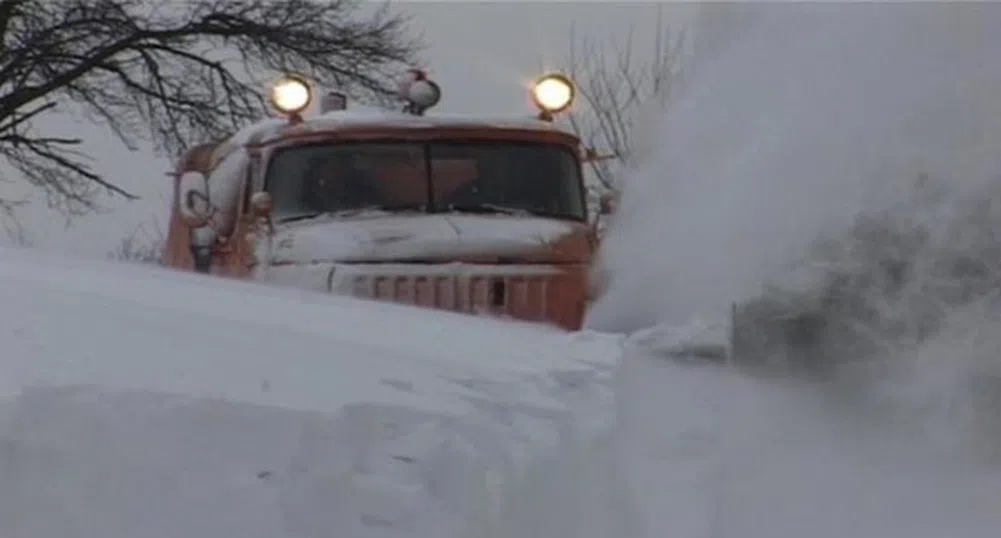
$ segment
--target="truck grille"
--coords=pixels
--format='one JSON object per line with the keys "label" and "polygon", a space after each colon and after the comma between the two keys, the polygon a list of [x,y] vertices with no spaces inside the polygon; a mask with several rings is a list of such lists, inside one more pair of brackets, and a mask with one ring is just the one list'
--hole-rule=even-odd
{"label": "truck grille", "polygon": [[551,304],[561,285],[556,275],[531,275],[501,276],[489,275],[447,276],[377,275],[366,274],[353,276],[353,296],[473,314],[484,313],[511,317],[528,321],[545,321],[551,318]]}

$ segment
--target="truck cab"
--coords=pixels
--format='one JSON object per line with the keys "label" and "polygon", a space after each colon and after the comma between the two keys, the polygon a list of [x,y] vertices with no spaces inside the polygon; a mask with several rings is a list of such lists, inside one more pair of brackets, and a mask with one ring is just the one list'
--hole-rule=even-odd
{"label": "truck cab", "polygon": [[302,78],[291,76],[274,87],[271,104],[285,116],[254,124],[223,141],[194,147],[182,157],[174,174],[174,197],[168,239],[168,265],[179,269],[362,298],[550,324],[570,330],[580,329],[589,300],[591,264],[597,249],[595,227],[589,215],[582,166],[587,154],[576,136],[553,125],[553,116],[571,105],[574,91],[571,81],[557,74],[541,78],[532,89],[539,116],[522,119],[425,115],[440,98],[440,88],[422,72],[412,71],[400,86],[404,110],[350,109],[341,94],[326,95],[320,113],[309,119],[302,118],[315,90]]}

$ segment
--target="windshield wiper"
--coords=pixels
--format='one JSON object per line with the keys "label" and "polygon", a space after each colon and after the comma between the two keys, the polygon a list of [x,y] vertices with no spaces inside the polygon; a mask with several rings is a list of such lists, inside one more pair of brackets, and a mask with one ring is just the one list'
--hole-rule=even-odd
{"label": "windshield wiper", "polygon": [[519,216],[526,216],[533,215],[533,212],[529,210],[488,203],[482,203],[480,204],[449,204],[444,208],[450,212],[478,213],[479,214],[499,214]]}
{"label": "windshield wiper", "polygon": [[423,212],[426,208],[426,204],[399,204],[395,205],[379,204],[373,204],[365,206],[332,211],[330,214],[336,216],[351,216],[371,211],[394,212]]}
{"label": "windshield wiper", "polygon": [[278,218],[276,222],[285,223],[294,222],[304,220],[313,219],[319,217],[324,213],[305,213],[303,214],[295,215]]}
{"label": "windshield wiper", "polygon": [[412,204],[384,205],[374,204],[360,207],[340,209],[336,210],[320,212],[314,212],[288,216],[278,219],[279,222],[286,223],[317,218],[325,216],[336,217],[348,217],[371,211],[396,212],[421,212],[425,210],[426,206],[422,204]]}

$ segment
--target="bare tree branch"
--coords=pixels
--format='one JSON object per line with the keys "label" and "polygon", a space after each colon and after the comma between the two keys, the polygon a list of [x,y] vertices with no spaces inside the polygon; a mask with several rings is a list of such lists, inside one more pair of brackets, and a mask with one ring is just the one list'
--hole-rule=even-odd
{"label": "bare tree branch", "polygon": [[14,217],[15,212],[17,208],[25,203],[23,200],[0,200],[0,216],[5,217],[0,220],[3,224],[4,231],[8,239],[14,244],[20,246],[26,246],[30,243],[26,232],[23,227]]}
{"label": "bare tree branch", "polygon": [[664,23],[662,11],[659,5],[653,41],[648,60],[637,60],[635,29],[631,29],[621,40],[611,44],[579,37],[575,30],[571,30],[571,47],[568,60],[571,75],[578,85],[580,105],[567,116],[570,126],[586,145],[601,154],[613,154],[614,160],[599,160],[590,162],[591,171],[605,189],[617,188],[615,172],[619,166],[631,164],[637,157],[635,136],[638,116],[647,105],[666,106],[674,82],[681,76],[681,56],[684,34],[671,35]]}
{"label": "bare tree branch", "polygon": [[386,5],[365,16],[362,0],[191,0],[181,3],[151,3],[143,0],[0,0],[0,155],[31,184],[45,191],[51,205],[73,215],[94,210],[95,193],[102,191],[134,199],[113,180],[100,177],[80,150],[79,139],[45,136],[32,121],[51,113],[82,110],[90,121],[106,126],[131,150],[141,141],[151,141],[159,152],[177,153],[192,143],[222,137],[267,113],[263,94],[268,80],[282,72],[298,72],[325,86],[335,86],[357,98],[383,101],[393,98],[393,80],[403,67],[411,65],[422,44],[406,34],[408,19],[390,15]]}
{"label": "bare tree branch", "polygon": [[116,249],[108,253],[108,258],[115,261],[160,265],[166,265],[166,235],[163,229],[154,220],[152,232],[141,224],[134,229],[132,233],[123,238]]}

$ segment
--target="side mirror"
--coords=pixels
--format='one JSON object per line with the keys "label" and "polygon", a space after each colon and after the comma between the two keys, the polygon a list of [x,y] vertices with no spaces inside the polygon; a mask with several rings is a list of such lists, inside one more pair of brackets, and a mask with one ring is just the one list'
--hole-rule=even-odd
{"label": "side mirror", "polygon": [[211,218],[213,209],[210,201],[206,175],[196,171],[188,171],[181,175],[178,184],[178,203],[181,220],[188,226],[192,228],[198,228],[206,225]]}
{"label": "side mirror", "polygon": [[271,218],[273,206],[272,205],[272,199],[269,193],[260,190],[252,195],[249,202],[249,212],[253,219],[258,222],[261,220],[265,221],[268,234],[274,233],[274,226]]}
{"label": "side mirror", "polygon": [[272,200],[269,193],[261,191],[253,194],[250,199],[250,211],[254,218],[261,218],[270,219],[272,211]]}
{"label": "side mirror", "polygon": [[618,196],[617,193],[611,192],[607,192],[602,194],[599,200],[599,210],[601,215],[609,215],[615,212],[618,200]]}
{"label": "side mirror", "polygon": [[195,271],[201,273],[209,273],[213,264],[213,245],[216,241],[217,237],[215,229],[210,226],[192,227],[190,234],[189,241],[189,247],[193,259]]}
{"label": "side mirror", "polygon": [[618,158],[618,155],[614,153],[604,154],[599,154],[594,148],[583,148],[581,160],[585,163],[591,163],[601,161],[610,160]]}

